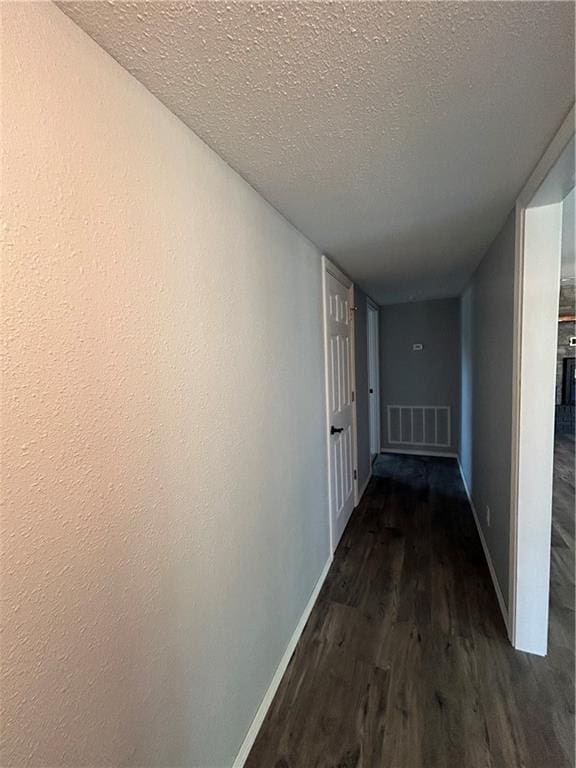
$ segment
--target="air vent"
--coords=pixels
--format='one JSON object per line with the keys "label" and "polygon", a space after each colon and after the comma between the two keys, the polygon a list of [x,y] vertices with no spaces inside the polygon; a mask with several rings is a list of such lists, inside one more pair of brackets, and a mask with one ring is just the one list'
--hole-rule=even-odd
{"label": "air vent", "polygon": [[388,443],[392,445],[406,445],[422,447],[442,447],[447,448],[451,446],[450,406],[419,406],[392,405],[387,407]]}

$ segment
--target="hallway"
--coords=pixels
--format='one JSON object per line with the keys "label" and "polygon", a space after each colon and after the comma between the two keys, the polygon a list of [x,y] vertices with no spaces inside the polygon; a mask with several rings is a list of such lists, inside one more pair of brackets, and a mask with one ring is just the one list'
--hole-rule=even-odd
{"label": "hallway", "polygon": [[455,460],[385,455],[378,457],[369,487],[345,532],[326,581],[247,762],[247,768],[344,768],[386,766],[393,768],[511,767],[571,766],[573,666],[570,662],[569,617],[564,610],[562,636],[558,627],[546,659],[516,652],[510,646]]}
{"label": "hallway", "polygon": [[0,1],[2,144],[2,438],[0,538],[3,548],[0,690],[0,768],[574,768],[574,593],[573,444],[559,443],[551,526],[554,399],[563,425],[571,414],[574,319],[576,167],[575,0],[429,2],[412,0],[254,2],[219,0]]}

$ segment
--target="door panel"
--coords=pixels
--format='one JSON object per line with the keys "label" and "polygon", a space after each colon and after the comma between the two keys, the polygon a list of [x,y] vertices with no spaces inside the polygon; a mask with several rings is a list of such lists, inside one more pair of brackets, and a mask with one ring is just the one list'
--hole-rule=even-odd
{"label": "door panel", "polygon": [[335,549],[354,507],[354,469],[352,351],[352,338],[353,328],[350,303],[350,287],[345,285],[329,272],[325,272],[326,312],[327,375],[328,405],[328,430],[334,429],[334,433],[329,435],[330,445],[330,465],[329,470],[332,549]]}

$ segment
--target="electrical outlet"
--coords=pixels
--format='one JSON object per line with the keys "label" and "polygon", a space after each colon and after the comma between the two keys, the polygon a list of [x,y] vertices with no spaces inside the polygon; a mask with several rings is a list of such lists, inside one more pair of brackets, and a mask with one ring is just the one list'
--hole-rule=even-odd
{"label": "electrical outlet", "polygon": [[489,506],[487,504],[486,506],[486,518],[487,526],[490,527],[491,515],[491,511]]}

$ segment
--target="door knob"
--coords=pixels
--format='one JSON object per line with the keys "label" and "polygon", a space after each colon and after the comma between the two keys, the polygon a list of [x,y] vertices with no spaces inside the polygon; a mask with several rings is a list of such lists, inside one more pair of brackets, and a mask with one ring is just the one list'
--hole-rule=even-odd
{"label": "door knob", "polygon": [[337,433],[341,433],[342,432],[344,428],[336,428],[333,426],[331,426],[330,434],[333,435]]}

